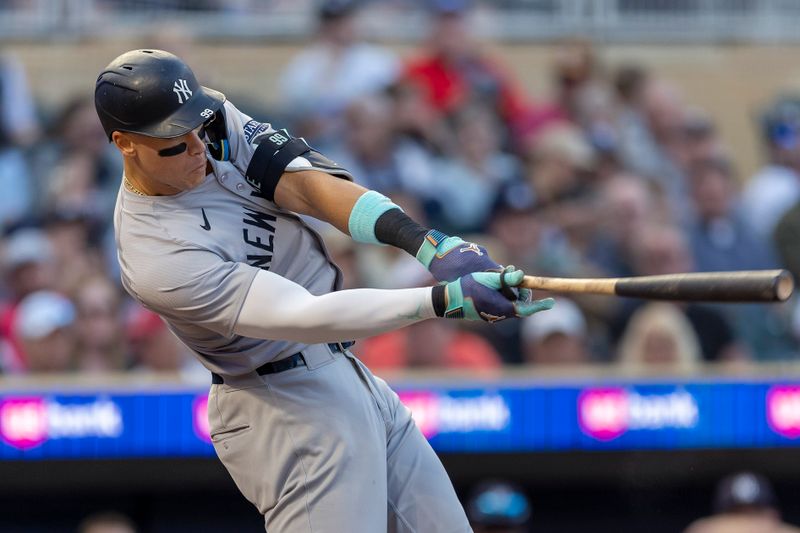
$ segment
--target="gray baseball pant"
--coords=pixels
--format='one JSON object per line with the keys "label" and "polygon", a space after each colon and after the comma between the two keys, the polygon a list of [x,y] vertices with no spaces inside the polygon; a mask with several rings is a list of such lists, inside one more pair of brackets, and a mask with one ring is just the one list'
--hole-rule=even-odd
{"label": "gray baseball pant", "polygon": [[376,377],[351,353],[331,352],[326,345],[315,345],[302,352],[307,365],[278,373],[261,376],[253,373],[237,377],[225,377],[225,384],[211,386],[208,413],[214,449],[241,492],[264,515],[266,530],[272,533],[463,533],[472,531],[443,466],[412,420],[410,412],[382,379]]}

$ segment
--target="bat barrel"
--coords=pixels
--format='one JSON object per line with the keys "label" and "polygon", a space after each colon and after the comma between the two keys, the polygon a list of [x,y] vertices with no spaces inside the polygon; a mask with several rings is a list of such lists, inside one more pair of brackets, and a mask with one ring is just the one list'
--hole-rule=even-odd
{"label": "bat barrel", "polygon": [[616,295],[663,300],[735,302],[751,302],[784,301],[790,297],[794,289],[794,280],[787,270],[768,270],[766,271],[750,271],[679,274],[616,279],[615,288]]}

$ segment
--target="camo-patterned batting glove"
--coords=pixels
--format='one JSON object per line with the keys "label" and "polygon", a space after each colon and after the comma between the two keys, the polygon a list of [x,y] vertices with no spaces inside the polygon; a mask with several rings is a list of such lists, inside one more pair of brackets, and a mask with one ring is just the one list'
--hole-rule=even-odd
{"label": "camo-patterned batting glove", "polygon": [[[555,302],[552,298],[537,300],[531,300],[531,291],[527,289],[516,289],[522,282],[525,272],[509,267],[502,272],[480,272],[469,274],[443,286],[445,298],[443,313],[439,316],[469,320],[483,320],[489,322],[495,322],[512,317],[522,318],[552,308]],[[508,294],[513,294],[515,299],[509,298]],[[509,293],[508,289],[514,292]]]}
{"label": "camo-patterned batting glove", "polygon": [[417,260],[426,267],[437,281],[446,282],[454,281],[461,277],[474,272],[502,272],[503,267],[491,258],[485,248],[474,243],[466,242],[459,237],[451,237],[437,230],[430,230],[426,235],[416,255]]}

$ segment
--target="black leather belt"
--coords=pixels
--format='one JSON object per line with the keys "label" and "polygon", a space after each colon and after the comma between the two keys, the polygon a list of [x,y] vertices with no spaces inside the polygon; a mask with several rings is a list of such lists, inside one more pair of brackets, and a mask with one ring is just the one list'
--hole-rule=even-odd
{"label": "black leather belt", "polygon": [[[265,375],[278,373],[298,367],[306,365],[302,352],[298,352],[288,357],[277,361],[265,363],[254,371],[259,375]],[[347,341],[338,343],[328,343],[328,347],[333,353],[343,352],[355,343],[355,341]],[[212,373],[212,384],[224,384],[222,376]]]}

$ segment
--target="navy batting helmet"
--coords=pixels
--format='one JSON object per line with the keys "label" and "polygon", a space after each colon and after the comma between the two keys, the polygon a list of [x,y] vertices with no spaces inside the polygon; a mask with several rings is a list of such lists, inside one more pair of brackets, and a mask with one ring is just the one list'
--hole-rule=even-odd
{"label": "navy batting helmet", "polygon": [[199,85],[191,69],[177,56],[161,50],[134,50],[122,54],[111,62],[97,78],[95,90],[95,107],[109,140],[114,131],[132,132],[159,138],[171,138],[180,136],[196,128],[213,116],[226,100],[222,93]]}

